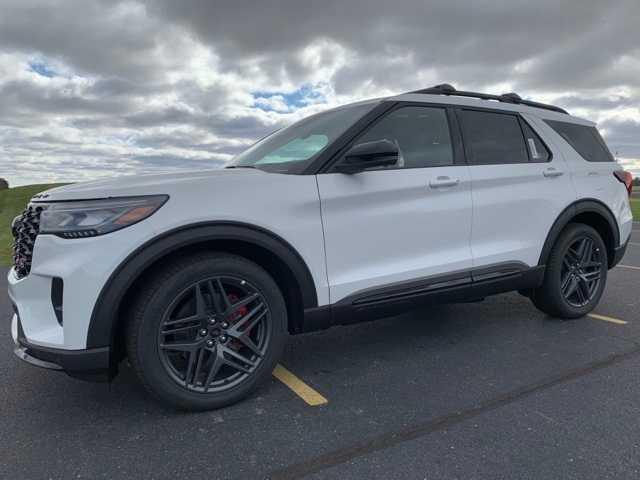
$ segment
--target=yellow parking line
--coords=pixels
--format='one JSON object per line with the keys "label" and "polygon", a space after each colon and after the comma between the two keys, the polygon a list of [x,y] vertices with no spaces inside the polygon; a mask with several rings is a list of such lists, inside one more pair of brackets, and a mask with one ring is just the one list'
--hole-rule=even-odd
{"label": "yellow parking line", "polygon": [[314,406],[322,405],[328,403],[328,400],[318,392],[309,386],[292,373],[279,364],[278,363],[273,372],[274,376],[288,387],[309,405]]}
{"label": "yellow parking line", "polygon": [[605,321],[616,324],[623,325],[625,325],[629,322],[618,319],[602,315],[590,313],[588,316],[595,319]]}
{"label": "yellow parking line", "polygon": [[618,267],[623,268],[631,269],[636,270],[640,270],[640,267],[627,265],[618,265]]}

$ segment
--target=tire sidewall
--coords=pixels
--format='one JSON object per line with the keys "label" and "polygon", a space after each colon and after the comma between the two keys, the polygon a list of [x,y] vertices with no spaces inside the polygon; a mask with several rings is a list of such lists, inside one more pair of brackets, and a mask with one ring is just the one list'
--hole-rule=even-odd
{"label": "tire sidewall", "polygon": [[[562,316],[569,318],[576,318],[581,317],[593,310],[600,300],[606,286],[607,275],[608,271],[606,246],[597,231],[588,225],[580,224],[573,224],[568,227],[566,231],[562,234],[552,252],[547,268],[546,277],[547,287],[554,303],[562,310]],[[599,248],[602,254],[601,280],[597,290],[593,298],[584,307],[576,307],[568,303],[562,294],[561,283],[561,276],[563,261],[567,251],[579,236],[587,236],[593,240],[595,245]]]}
{"label": "tire sidewall", "polygon": [[[144,307],[137,337],[136,347],[140,373],[144,376],[144,384],[158,397],[179,408],[198,410],[217,408],[233,403],[247,395],[263,381],[268,378],[283,350],[287,335],[287,313],[285,303],[281,293],[273,279],[260,267],[239,257],[221,256],[217,258],[206,258],[177,269],[176,273],[156,286],[155,290]],[[169,375],[162,362],[157,339],[161,321],[166,310],[180,292],[199,281],[218,275],[239,277],[246,280],[258,289],[264,298],[270,311],[271,334],[265,355],[256,370],[247,378],[237,385],[224,392],[203,393],[190,391],[179,385]]]}

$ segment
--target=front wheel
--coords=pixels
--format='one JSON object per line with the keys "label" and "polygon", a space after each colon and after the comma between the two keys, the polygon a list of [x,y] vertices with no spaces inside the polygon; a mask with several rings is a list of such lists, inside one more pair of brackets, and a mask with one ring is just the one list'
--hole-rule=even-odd
{"label": "front wheel", "polygon": [[561,234],[551,252],[546,269],[543,285],[539,288],[535,289],[531,298],[536,307],[542,311],[554,317],[569,319],[581,317],[592,311],[598,303],[603,293],[606,282],[608,267],[608,263],[606,247],[599,233],[590,226],[582,224],[571,224]]}
{"label": "front wheel", "polygon": [[127,334],[127,348],[130,361],[139,378],[150,393],[168,405],[187,410],[203,410],[223,407],[243,398],[269,377],[282,351],[287,335],[287,314],[284,300],[278,287],[270,275],[257,265],[243,258],[225,254],[207,254],[182,259],[166,267],[142,291],[134,308]]}

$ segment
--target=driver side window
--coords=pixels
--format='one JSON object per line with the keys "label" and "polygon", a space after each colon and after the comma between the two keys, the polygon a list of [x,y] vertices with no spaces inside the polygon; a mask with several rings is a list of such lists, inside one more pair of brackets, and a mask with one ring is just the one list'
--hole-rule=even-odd
{"label": "driver side window", "polygon": [[453,165],[453,151],[446,110],[438,107],[407,106],[396,109],[385,116],[371,127],[354,142],[361,143],[386,139],[396,144],[399,150],[399,157],[397,165],[383,168],[387,169],[410,168],[421,168]]}

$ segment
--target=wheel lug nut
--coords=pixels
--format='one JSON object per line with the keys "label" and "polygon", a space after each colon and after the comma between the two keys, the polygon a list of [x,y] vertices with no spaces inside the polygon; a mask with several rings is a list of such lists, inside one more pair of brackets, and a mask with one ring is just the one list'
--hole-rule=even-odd
{"label": "wheel lug nut", "polygon": [[217,323],[217,319],[215,317],[211,317],[208,319],[208,323],[211,325],[215,325]]}
{"label": "wheel lug nut", "polygon": [[199,332],[200,335],[202,336],[206,336],[208,332],[206,329],[201,329]]}
{"label": "wheel lug nut", "polygon": [[224,328],[225,329],[229,327],[229,326],[228,322],[224,321],[221,325],[223,329]]}
{"label": "wheel lug nut", "polygon": [[206,343],[207,347],[213,347],[215,343],[213,340],[208,340]]}
{"label": "wheel lug nut", "polygon": [[229,338],[225,335],[221,335],[219,338],[220,342],[225,343],[228,339]]}

